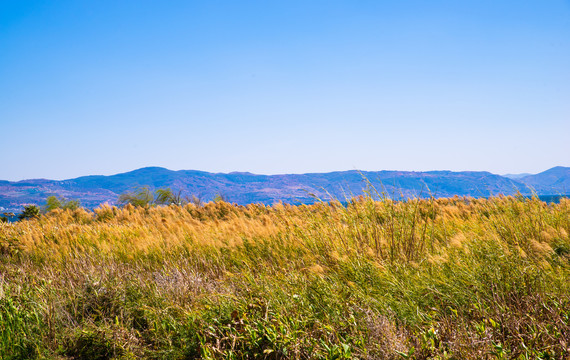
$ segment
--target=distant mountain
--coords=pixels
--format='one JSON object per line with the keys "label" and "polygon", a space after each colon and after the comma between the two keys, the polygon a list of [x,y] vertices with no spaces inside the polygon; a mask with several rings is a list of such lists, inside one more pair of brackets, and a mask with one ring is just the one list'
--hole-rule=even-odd
{"label": "distant mountain", "polygon": [[210,202],[218,193],[228,200],[239,204],[256,203],[272,204],[279,201],[296,204],[307,203],[334,198],[343,200],[354,195],[360,195],[367,189],[393,198],[424,197],[432,195],[437,197],[462,196],[483,197],[500,194],[513,194],[518,191],[529,195],[529,185],[540,194],[560,194],[570,190],[570,168],[557,167],[536,175],[526,175],[519,179],[514,179],[485,172],[472,172],[432,171],[424,172],[390,171],[365,172],[353,171],[342,171],[326,173],[293,174],[275,175],[257,175],[245,172],[221,173],[213,173],[191,170],[173,171],[158,167],[149,167],[109,176],[88,176],[60,181],[41,179],[25,180],[16,182],[0,181],[0,211],[20,211],[23,204],[34,203],[42,206],[49,195],[63,196],[69,199],[79,199],[83,206],[93,208],[104,202],[114,204],[120,194],[141,186],[148,186],[152,189],[168,187],[189,196],[193,195]]}
{"label": "distant mountain", "polygon": [[531,175],[533,174],[527,173],[523,173],[519,174],[505,174],[501,176],[511,179],[515,179],[514,180],[520,179],[527,176]]}
{"label": "distant mountain", "polygon": [[534,189],[539,194],[570,194],[570,167],[564,167],[558,166],[535,175],[530,175],[517,179],[524,184]]}

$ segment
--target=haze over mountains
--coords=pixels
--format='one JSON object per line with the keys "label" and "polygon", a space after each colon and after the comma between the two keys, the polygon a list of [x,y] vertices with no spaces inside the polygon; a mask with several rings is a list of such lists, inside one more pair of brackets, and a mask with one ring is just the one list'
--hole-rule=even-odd
{"label": "haze over mountains", "polygon": [[199,197],[203,201],[211,201],[218,193],[228,201],[239,204],[256,203],[272,204],[279,201],[295,204],[313,202],[317,199],[328,200],[332,197],[341,200],[354,195],[359,195],[370,186],[392,198],[433,195],[437,197],[462,196],[484,197],[500,194],[510,195],[519,191],[524,194],[531,194],[533,189],[538,195],[560,195],[570,193],[570,167],[555,167],[535,175],[498,175],[487,172],[465,171],[461,172],[443,171],[412,172],[406,171],[343,171],[324,173],[273,175],[257,175],[245,172],[214,173],[192,170],[173,171],[158,167],[148,167],[124,173],[108,176],[87,176],[61,181],[41,179],[25,180],[14,182],[0,180],[0,211],[20,211],[23,204],[43,205],[47,196],[56,195],[79,200],[84,207],[93,208],[103,203],[115,204],[120,194],[141,186],[148,186],[152,189],[161,188],[170,188],[175,191],[181,191],[183,195]]}

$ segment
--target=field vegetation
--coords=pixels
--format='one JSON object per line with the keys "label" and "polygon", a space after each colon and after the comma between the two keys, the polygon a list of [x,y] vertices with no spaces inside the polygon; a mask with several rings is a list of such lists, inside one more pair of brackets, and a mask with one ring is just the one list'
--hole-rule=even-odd
{"label": "field vegetation", "polygon": [[570,199],[551,204],[522,197],[416,199],[400,202],[366,196],[352,199],[347,205],[331,202],[312,205],[236,206],[223,201],[152,207],[150,194],[146,205],[115,207],[103,204],[92,212],[78,207],[58,208],[16,223],[0,223],[0,359],[470,359],[569,359],[570,353]]}

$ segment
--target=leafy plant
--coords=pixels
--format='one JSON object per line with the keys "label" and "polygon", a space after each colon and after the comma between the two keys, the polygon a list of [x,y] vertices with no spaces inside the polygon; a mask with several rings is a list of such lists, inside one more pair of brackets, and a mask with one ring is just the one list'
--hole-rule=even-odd
{"label": "leafy plant", "polygon": [[49,196],[46,200],[46,204],[44,210],[48,212],[55,209],[66,209],[75,210],[79,208],[80,204],[79,200],[69,200],[63,197]]}
{"label": "leafy plant", "polygon": [[31,205],[26,205],[25,204],[23,212],[17,216],[21,220],[27,219],[36,218],[40,215],[40,208],[36,205],[30,204]]}
{"label": "leafy plant", "polygon": [[129,204],[134,206],[143,207],[147,207],[153,204],[154,198],[153,194],[149,187],[141,187],[131,191],[125,192],[119,196],[118,201],[120,204],[125,205]]}
{"label": "leafy plant", "polygon": [[175,192],[169,188],[164,188],[158,189],[152,192],[149,187],[141,187],[131,191],[130,191],[120,195],[118,202],[123,205],[128,204],[139,207],[148,207],[156,205],[184,205],[188,203],[187,199],[183,197],[181,191]]}
{"label": "leafy plant", "polygon": [[157,205],[182,205],[186,202],[181,195],[181,191],[173,192],[169,187],[164,189],[157,189],[155,192],[155,198],[154,203]]}

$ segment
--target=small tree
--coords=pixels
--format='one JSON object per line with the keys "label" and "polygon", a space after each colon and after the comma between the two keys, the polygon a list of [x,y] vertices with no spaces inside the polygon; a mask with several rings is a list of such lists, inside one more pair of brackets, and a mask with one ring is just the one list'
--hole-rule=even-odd
{"label": "small tree", "polygon": [[225,194],[221,193],[217,193],[214,198],[213,201],[216,202],[229,202],[229,200],[227,196]]}
{"label": "small tree", "polygon": [[68,200],[63,197],[49,196],[46,200],[45,213],[55,209],[67,209],[74,210],[79,208],[80,204],[79,200]]}
{"label": "small tree", "polygon": [[52,210],[61,208],[62,206],[61,200],[58,197],[54,196],[48,196],[46,200],[45,211],[46,212],[48,212]]}
{"label": "small tree", "polygon": [[[169,188],[163,188],[155,190],[154,193],[146,186],[135,189],[135,190],[126,192],[120,195],[118,199],[119,204],[124,205],[130,204],[134,206],[146,207],[156,205],[185,205],[190,202],[189,197],[182,197],[182,191],[174,192]],[[199,202],[200,200],[194,197]]]}
{"label": "small tree", "polygon": [[40,208],[36,205],[30,204],[32,205],[25,205],[22,213],[18,215],[19,220],[34,218],[38,217],[40,213]]}
{"label": "small tree", "polygon": [[80,206],[80,201],[78,200],[67,200],[63,206],[63,209],[67,209],[74,210],[79,208]]}
{"label": "small tree", "polygon": [[164,189],[157,189],[155,192],[155,205],[182,205],[187,202],[181,197],[181,191],[174,193],[169,187]]}
{"label": "small tree", "polygon": [[154,200],[153,194],[147,186],[141,187],[129,192],[124,193],[119,196],[118,201],[120,204],[125,205],[130,204],[134,206],[147,207],[153,204]]}

